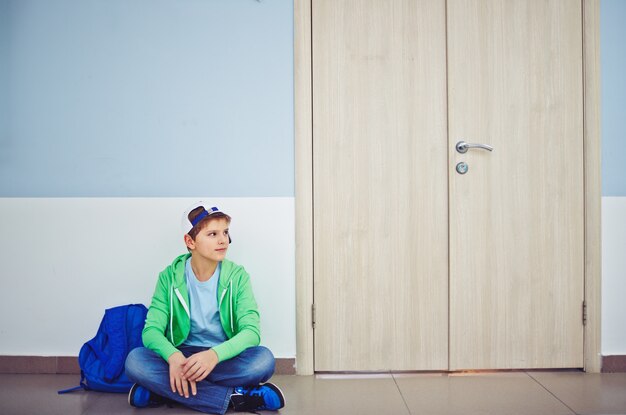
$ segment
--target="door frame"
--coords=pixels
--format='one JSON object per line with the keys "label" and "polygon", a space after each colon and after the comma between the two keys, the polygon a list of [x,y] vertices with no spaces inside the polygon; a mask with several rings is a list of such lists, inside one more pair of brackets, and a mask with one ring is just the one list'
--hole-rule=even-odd
{"label": "door frame", "polygon": [[[314,280],[313,257],[313,155],[312,72],[311,14],[312,0],[294,0],[294,72],[295,196],[296,286],[296,373],[301,376],[314,374],[313,309],[313,286]],[[583,355],[585,372],[600,372],[601,368],[601,201],[601,142],[600,119],[600,0],[582,0],[583,48],[583,122],[585,239],[584,244],[584,293],[587,321],[584,327]]]}

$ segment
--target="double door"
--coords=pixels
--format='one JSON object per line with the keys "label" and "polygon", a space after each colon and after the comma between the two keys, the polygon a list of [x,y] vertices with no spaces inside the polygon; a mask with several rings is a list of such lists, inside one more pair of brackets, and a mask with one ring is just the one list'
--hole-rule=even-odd
{"label": "double door", "polygon": [[[583,329],[581,313],[584,290],[584,243],[582,22],[580,1],[562,0],[543,2],[508,0],[312,0],[314,287],[316,322],[314,334],[315,371],[442,370],[583,367]],[[460,142],[489,145],[492,149],[459,146]]]}

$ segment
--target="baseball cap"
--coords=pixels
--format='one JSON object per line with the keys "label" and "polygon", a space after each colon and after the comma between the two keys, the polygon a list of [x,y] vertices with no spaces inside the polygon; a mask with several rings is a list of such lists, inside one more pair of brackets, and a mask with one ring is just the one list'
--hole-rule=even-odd
{"label": "baseball cap", "polygon": [[[188,234],[195,225],[208,216],[216,213],[221,212],[216,206],[206,208],[210,205],[208,205],[202,201],[198,201],[186,209],[181,219],[181,229],[184,234]],[[203,207],[203,211],[192,221],[188,220],[189,213],[199,207]]]}

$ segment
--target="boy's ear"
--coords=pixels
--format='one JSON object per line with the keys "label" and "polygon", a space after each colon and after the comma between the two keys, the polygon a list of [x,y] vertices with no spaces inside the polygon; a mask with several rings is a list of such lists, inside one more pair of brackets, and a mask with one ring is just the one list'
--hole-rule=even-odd
{"label": "boy's ear", "polygon": [[188,249],[194,249],[195,247],[195,242],[191,237],[189,234],[185,234],[184,237],[184,242]]}

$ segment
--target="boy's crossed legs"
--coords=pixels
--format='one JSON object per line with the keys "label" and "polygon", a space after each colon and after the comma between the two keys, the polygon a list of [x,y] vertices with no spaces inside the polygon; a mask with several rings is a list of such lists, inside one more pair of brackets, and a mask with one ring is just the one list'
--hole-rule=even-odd
{"label": "boy's crossed legs", "polygon": [[[273,354],[265,346],[250,347],[234,358],[218,363],[206,379],[197,383],[197,392],[195,396],[191,394],[186,398],[171,390],[169,375],[169,364],[153,351],[144,347],[133,349],[126,360],[126,373],[129,379],[146,388],[156,395],[182,404],[193,409],[206,413],[223,414],[228,408],[232,394],[240,391],[239,389],[235,392],[235,388],[244,387],[253,387],[268,380],[273,374],[275,367],[275,360]],[[184,346],[179,349],[186,358],[207,348],[188,346]],[[281,400],[283,394],[279,392]]]}

